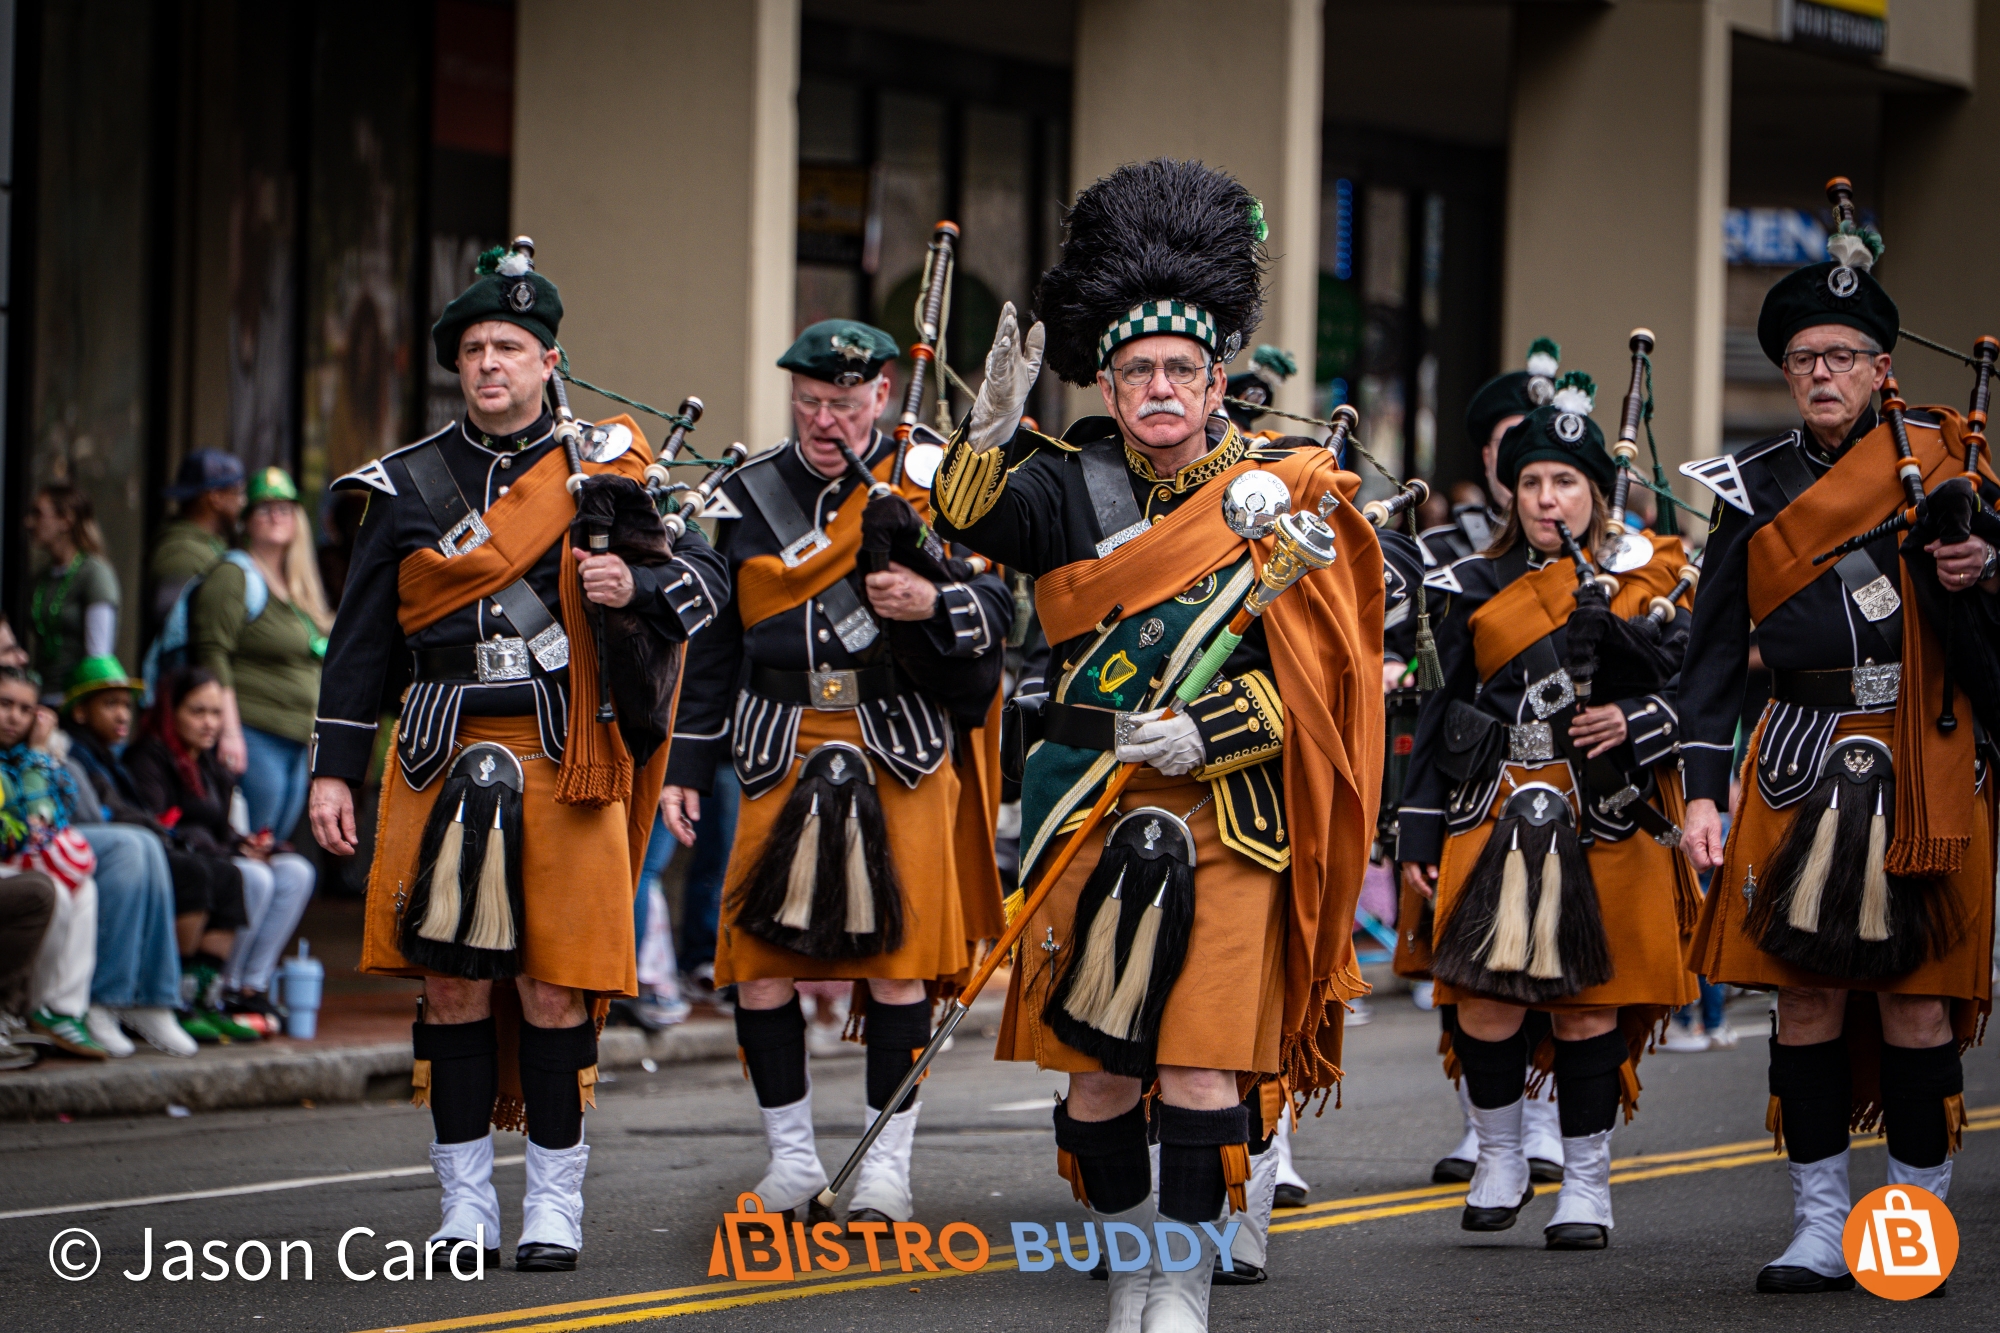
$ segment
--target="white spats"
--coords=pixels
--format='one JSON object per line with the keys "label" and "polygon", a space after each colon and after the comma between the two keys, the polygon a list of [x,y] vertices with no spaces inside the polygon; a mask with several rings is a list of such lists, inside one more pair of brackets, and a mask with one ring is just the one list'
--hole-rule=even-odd
{"label": "white spats", "polygon": [[1554,1082],[1552,1078],[1544,1083],[1538,1095],[1529,1096],[1526,1100],[1523,1113],[1523,1154],[1532,1161],[1545,1161],[1561,1168],[1565,1163],[1565,1141],[1561,1134],[1559,1112],[1554,1100]]}
{"label": "white spats", "polygon": [[[865,1156],[856,1174],[856,1183],[849,1204],[850,1214],[862,1209],[871,1209],[896,1222],[910,1221],[913,1209],[910,1170],[913,1136],[922,1102],[915,1102],[906,1110],[892,1116]],[[875,1112],[870,1110],[863,1123],[864,1129],[874,1121]]]}
{"label": "white spats", "polygon": [[450,1145],[433,1142],[429,1149],[430,1160],[442,1190],[440,1228],[429,1238],[433,1241],[479,1240],[481,1234],[476,1228],[483,1227],[484,1249],[499,1249],[501,1242],[501,1222],[498,1198],[492,1183],[494,1143],[491,1133],[482,1138]]}
{"label": "white spats", "polygon": [[1522,1124],[1525,1098],[1500,1108],[1490,1109],[1471,1107],[1470,1118],[1479,1141],[1475,1172],[1466,1200],[1467,1208],[1515,1209],[1520,1205],[1529,1188],[1529,1165],[1523,1147]]}
{"label": "white spats", "polygon": [[818,1157],[812,1122],[812,1100],[810,1091],[803,1099],[782,1107],[761,1108],[770,1160],[766,1173],[754,1188],[767,1212],[781,1212],[804,1205],[826,1187],[829,1179]]}
{"label": "white spats", "polygon": [[1609,1182],[1611,1129],[1590,1135],[1563,1138],[1564,1179],[1554,1213],[1547,1226],[1554,1227],[1569,1224],[1586,1224],[1611,1229],[1613,1222]]}
{"label": "white spats", "polygon": [[[1106,1333],[1141,1333],[1142,1328],[1151,1331],[1152,1325],[1145,1321],[1149,1289],[1156,1264],[1155,1260],[1140,1266],[1134,1271],[1110,1270],[1108,1281],[1109,1310]],[[1157,1217],[1156,1200],[1149,1196],[1136,1206],[1118,1213],[1102,1213],[1086,1209],[1103,1245],[1106,1223],[1122,1223],[1138,1230],[1151,1242]],[[1120,1237],[1120,1254],[1129,1259],[1134,1248],[1128,1235]],[[1202,1271],[1204,1289],[1210,1278],[1205,1265]]]}
{"label": "white spats", "polygon": [[1265,1152],[1250,1157],[1251,1173],[1246,1189],[1247,1211],[1235,1217],[1242,1223],[1231,1242],[1231,1256],[1238,1266],[1248,1265],[1260,1269],[1267,1267],[1268,1237],[1281,1164],[1279,1138],[1275,1135]]}
{"label": "white spats", "polygon": [[1849,1186],[1849,1150],[1809,1164],[1789,1163],[1794,1202],[1793,1233],[1790,1246],[1769,1266],[1803,1268],[1824,1277],[1840,1277],[1848,1272],[1842,1248],[1842,1229],[1852,1205]]}
{"label": "white spats", "polygon": [[565,1150],[546,1149],[529,1140],[525,1144],[527,1185],[523,1205],[523,1226],[519,1241],[520,1245],[545,1244],[580,1250],[582,1246],[581,1220],[584,1206],[582,1188],[589,1155],[589,1144],[581,1142]]}
{"label": "white spats", "polygon": [[1948,1156],[1942,1164],[1934,1167],[1915,1167],[1901,1162],[1892,1155],[1887,1155],[1887,1175],[1885,1183],[1889,1185],[1914,1185],[1928,1191],[1942,1200],[1947,1198],[1952,1178],[1953,1158]]}
{"label": "white spats", "polygon": [[[1148,1278],[1141,1326],[1145,1333],[1206,1333],[1215,1262],[1215,1243],[1197,1229],[1193,1264],[1177,1270],[1166,1265],[1183,1261],[1184,1235],[1175,1236],[1173,1254],[1164,1253],[1167,1242],[1156,1227],[1152,1234],[1154,1254]],[[1223,1216],[1214,1224],[1219,1232],[1227,1228],[1229,1213],[1225,1202]]]}

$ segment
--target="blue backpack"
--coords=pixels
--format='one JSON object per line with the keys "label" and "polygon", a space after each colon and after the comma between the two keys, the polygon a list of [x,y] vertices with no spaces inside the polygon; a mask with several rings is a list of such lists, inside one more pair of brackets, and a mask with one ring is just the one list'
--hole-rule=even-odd
{"label": "blue backpack", "polygon": [[[189,581],[179,594],[162,629],[144,655],[141,674],[145,685],[143,703],[149,707],[154,700],[159,678],[188,665],[190,651],[188,618],[191,601],[207,577],[203,576]],[[242,570],[245,578],[245,624],[255,621],[263,612],[269,601],[269,590],[265,579],[248,552],[232,549],[221,558]]]}

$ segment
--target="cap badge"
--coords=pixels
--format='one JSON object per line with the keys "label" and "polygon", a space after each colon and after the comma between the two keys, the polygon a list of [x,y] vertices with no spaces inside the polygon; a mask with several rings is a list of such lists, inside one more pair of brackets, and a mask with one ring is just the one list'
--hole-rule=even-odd
{"label": "cap badge", "polygon": [[536,300],[534,288],[530,282],[524,278],[512,283],[507,294],[508,305],[517,313],[524,314],[532,310]]}
{"label": "cap badge", "polygon": [[1853,296],[1859,288],[1859,279],[1855,268],[1843,265],[1832,268],[1827,277],[1827,289],[1837,298],[1847,298]]}
{"label": "cap badge", "polygon": [[1552,432],[1558,440],[1566,444],[1574,445],[1583,439],[1585,434],[1585,424],[1582,416],[1572,412],[1560,412],[1554,418],[1552,424]]}

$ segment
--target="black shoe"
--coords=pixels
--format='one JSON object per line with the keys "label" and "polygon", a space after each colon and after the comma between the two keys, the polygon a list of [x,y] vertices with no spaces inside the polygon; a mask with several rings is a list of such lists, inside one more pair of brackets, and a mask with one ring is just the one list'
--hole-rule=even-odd
{"label": "black shoe", "polygon": [[1531,1183],[1526,1187],[1519,1203],[1512,1207],[1477,1207],[1468,1204],[1463,1211],[1461,1225],[1464,1230],[1482,1232],[1496,1232],[1509,1229],[1514,1226],[1520,1211],[1536,1195]]}
{"label": "black shoe", "polygon": [[1108,1281],[1109,1271],[1107,1261],[1100,1255],[1096,1265],[1088,1272],[1092,1281]]}
{"label": "black shoe", "polygon": [[1433,1168],[1431,1178],[1433,1184],[1467,1183],[1472,1179],[1476,1165],[1473,1161],[1452,1157],[1448,1157],[1438,1161]]}
{"label": "black shoe", "polygon": [[579,1251],[570,1247],[544,1243],[523,1243],[516,1248],[516,1272],[561,1272],[574,1271]]}
{"label": "black shoe", "polygon": [[1225,1271],[1217,1259],[1212,1274],[1212,1285],[1253,1285],[1266,1281],[1268,1276],[1267,1269],[1239,1260],[1233,1260],[1233,1271]]}
{"label": "black shoe", "polygon": [[1767,1294],[1812,1294],[1851,1291],[1857,1282],[1850,1272],[1833,1277],[1824,1276],[1806,1267],[1774,1264],[1763,1268],[1757,1277],[1755,1291]]}
{"label": "black shoe", "polygon": [[1564,1166],[1544,1158],[1529,1158],[1530,1180],[1538,1184],[1561,1184],[1564,1179]]}
{"label": "black shoe", "polygon": [[1947,1296],[1948,1279],[1940,1282],[1938,1286],[1926,1293],[1922,1299],[1941,1298]]}
{"label": "black shoe", "polygon": [[[483,1251],[483,1272],[500,1272],[500,1248],[494,1247]],[[435,1243],[446,1247],[440,1253],[449,1263],[449,1257],[464,1240],[440,1237]]]}
{"label": "black shoe", "polygon": [[1273,1209],[1288,1209],[1305,1207],[1307,1199],[1307,1188],[1281,1183],[1274,1188]]}
{"label": "black shoe", "polygon": [[859,1222],[869,1222],[894,1224],[894,1220],[878,1210],[864,1207],[850,1210],[847,1219],[849,1225]]}
{"label": "black shoe", "polygon": [[1568,1223],[1545,1226],[1545,1245],[1547,1250],[1600,1250],[1608,1248],[1609,1229],[1601,1225],[1584,1223]]}

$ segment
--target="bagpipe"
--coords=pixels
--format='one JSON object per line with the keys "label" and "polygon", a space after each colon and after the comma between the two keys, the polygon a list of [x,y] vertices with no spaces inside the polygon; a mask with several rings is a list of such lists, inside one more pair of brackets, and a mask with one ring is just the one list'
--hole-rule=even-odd
{"label": "bagpipe", "polygon": [[[895,433],[897,451],[890,477],[890,486],[899,486],[903,481],[908,453],[920,425],[919,415],[930,366],[935,362],[946,375],[950,372],[941,359],[944,331],[948,320],[951,285],[955,269],[955,247],[961,231],[954,222],[942,220],[936,224],[928,248],[916,306],[917,338],[910,350],[912,370]],[[941,377],[937,390],[940,403],[944,401],[945,385]]]}

